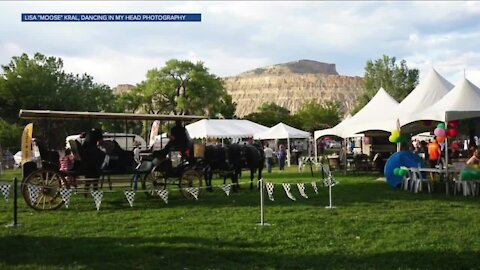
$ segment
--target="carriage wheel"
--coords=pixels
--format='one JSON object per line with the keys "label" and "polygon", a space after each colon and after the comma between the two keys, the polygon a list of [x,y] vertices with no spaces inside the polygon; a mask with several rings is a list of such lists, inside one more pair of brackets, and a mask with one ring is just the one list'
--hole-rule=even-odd
{"label": "carriage wheel", "polygon": [[165,173],[160,171],[152,170],[151,172],[146,175],[145,176],[142,180],[142,188],[145,192],[146,196],[153,197],[157,196],[156,191],[162,189],[166,189],[166,175]]}
{"label": "carriage wheel", "polygon": [[187,199],[195,199],[195,198],[191,193],[184,189],[190,187],[194,187],[199,188],[199,195],[202,191],[202,176],[200,173],[193,169],[187,169],[183,174],[181,177],[179,184],[181,194]]}
{"label": "carriage wheel", "polygon": [[[22,183],[22,193],[25,201],[27,205],[36,210],[53,210],[57,209],[62,206],[64,202],[62,200],[59,190],[62,184],[65,183],[65,179],[58,172],[51,170],[41,169],[31,173]],[[33,185],[40,186],[41,190],[35,202],[32,202],[30,198],[30,193],[28,189],[28,185]]]}

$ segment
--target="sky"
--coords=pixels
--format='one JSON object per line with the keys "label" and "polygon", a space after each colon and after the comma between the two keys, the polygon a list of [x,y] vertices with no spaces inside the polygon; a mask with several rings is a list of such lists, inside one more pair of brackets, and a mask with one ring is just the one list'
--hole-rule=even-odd
{"label": "sky", "polygon": [[[132,1],[0,1],[0,65],[8,64],[12,57],[24,53],[32,55],[36,52],[62,58],[66,72],[91,74],[96,82],[104,83],[113,87],[119,84],[136,84],[145,79],[146,72],[154,67],[161,68],[166,61],[173,58],[204,62],[211,72],[222,77],[233,76],[245,71],[260,67],[304,59],[336,64],[337,70],[341,75],[363,76],[366,61],[380,58],[383,54],[406,60],[408,67],[420,69],[420,80],[432,66],[454,85],[464,76],[480,87],[480,2],[430,2],[398,1],[388,2],[282,1],[278,2],[260,1]],[[202,22],[21,22],[21,13],[202,13]]]}

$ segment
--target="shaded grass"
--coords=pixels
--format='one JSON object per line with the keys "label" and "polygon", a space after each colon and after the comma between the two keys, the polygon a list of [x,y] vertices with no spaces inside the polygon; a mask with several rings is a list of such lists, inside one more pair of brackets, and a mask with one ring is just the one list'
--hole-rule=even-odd
{"label": "shaded grass", "polygon": [[[291,190],[298,200],[294,202],[288,199],[280,185],[275,186],[275,202],[266,200],[266,222],[271,223],[270,227],[257,227],[260,218],[258,192],[249,190],[245,182],[239,192],[228,197],[219,189],[202,195],[198,201],[188,201],[181,198],[178,191],[172,190],[168,206],[156,198],[149,198],[137,193],[134,207],[130,208],[121,193],[106,193],[100,211],[95,211],[93,199],[77,195],[73,197],[70,208],[49,212],[34,212],[20,199],[19,220],[22,226],[15,229],[0,227],[0,268],[29,269],[248,269],[415,269],[472,269],[480,267],[480,238],[477,225],[480,221],[479,198],[445,196],[443,193],[429,194],[414,194],[390,189],[385,182],[375,180],[378,175],[360,174],[353,176],[336,176],[340,184],[334,187],[334,203],[338,208],[330,211],[324,208],[328,203],[327,189],[319,186],[321,194],[315,195],[309,185],[306,191],[310,198],[302,198],[294,186]],[[310,172],[297,173],[294,166],[288,172],[265,174],[267,180],[277,182],[312,182]],[[0,202],[0,225],[11,222],[12,203]],[[245,174],[241,181],[247,181]]]}

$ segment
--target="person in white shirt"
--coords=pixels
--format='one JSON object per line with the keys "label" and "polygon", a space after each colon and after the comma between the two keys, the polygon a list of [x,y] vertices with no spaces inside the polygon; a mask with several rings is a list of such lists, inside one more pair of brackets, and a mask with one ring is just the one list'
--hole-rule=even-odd
{"label": "person in white shirt", "polygon": [[270,148],[268,144],[267,144],[264,149],[265,157],[266,162],[267,172],[270,173],[272,172],[273,158],[274,151]]}

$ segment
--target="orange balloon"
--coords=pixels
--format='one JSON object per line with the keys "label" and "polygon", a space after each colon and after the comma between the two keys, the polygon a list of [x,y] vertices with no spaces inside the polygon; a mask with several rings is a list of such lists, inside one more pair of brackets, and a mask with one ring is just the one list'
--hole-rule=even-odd
{"label": "orange balloon", "polygon": [[436,139],[439,143],[443,143],[445,141],[445,137],[436,137]]}

